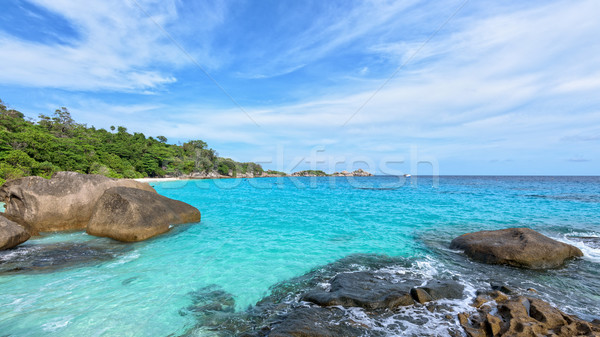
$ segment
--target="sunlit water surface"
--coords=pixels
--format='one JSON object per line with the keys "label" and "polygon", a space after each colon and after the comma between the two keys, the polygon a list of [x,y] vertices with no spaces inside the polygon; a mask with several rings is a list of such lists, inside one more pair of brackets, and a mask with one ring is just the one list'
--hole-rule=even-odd
{"label": "sunlit water surface", "polygon": [[[28,241],[17,250],[0,251],[0,335],[19,336],[38,336],[51,334],[61,336],[162,336],[183,334],[197,324],[193,315],[183,315],[181,310],[191,304],[193,293],[207,286],[217,287],[233,295],[237,312],[244,310],[268,294],[271,286],[354,253],[372,253],[404,258],[423,270],[425,278],[437,273],[451,273],[459,276],[466,285],[478,288],[491,280],[503,281],[518,289],[535,288],[541,296],[568,312],[589,319],[600,318],[600,245],[600,177],[440,177],[439,183],[431,178],[357,177],[349,181],[344,178],[275,178],[179,181],[152,184],[160,194],[189,203],[202,211],[202,223],[177,226],[169,233],[147,241],[133,244],[121,244],[108,239],[91,237],[82,232],[50,234]],[[449,242],[455,237],[466,232],[519,226],[530,227],[554,238],[577,245],[586,253],[583,259],[570,262],[565,268],[548,271],[527,271],[501,266],[488,266],[469,261],[462,255],[447,249]],[[66,247],[77,247],[91,245],[107,255],[55,268],[36,265],[25,270],[1,268],[11,262],[18,265],[42,245]]]}

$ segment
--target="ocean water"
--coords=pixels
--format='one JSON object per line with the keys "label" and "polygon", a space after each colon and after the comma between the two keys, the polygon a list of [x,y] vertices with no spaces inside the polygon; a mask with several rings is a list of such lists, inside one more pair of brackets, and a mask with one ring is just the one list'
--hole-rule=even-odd
{"label": "ocean water", "polygon": [[[202,212],[201,223],[175,226],[169,233],[144,242],[126,244],[87,235],[83,232],[51,233],[30,240],[16,249],[0,251],[0,336],[177,336],[192,333],[201,336],[219,336],[213,329],[203,329],[202,323],[189,309],[202,291],[216,289],[230,299],[231,310],[243,312],[274,291],[278,285],[344,258],[364,254],[383,259],[394,258],[385,268],[400,272],[409,271],[427,278],[450,275],[466,284],[469,297],[476,289],[488,287],[490,281],[503,282],[519,292],[534,287],[538,296],[549,301],[568,313],[587,319],[600,319],[600,177],[442,177],[435,179],[428,177],[373,177],[339,178],[276,178],[178,181],[152,184],[160,194],[192,204]],[[531,271],[503,266],[490,266],[470,261],[460,253],[448,249],[449,242],[458,235],[474,231],[507,227],[530,227],[558,240],[579,246],[585,254],[584,258],[569,262],[564,268],[545,271]],[[434,319],[420,333],[445,335],[437,330]],[[389,330],[389,335],[412,335],[415,331],[405,324],[405,330]],[[454,304],[461,310],[468,310],[467,300]],[[359,312],[352,312],[357,318],[371,321]]]}

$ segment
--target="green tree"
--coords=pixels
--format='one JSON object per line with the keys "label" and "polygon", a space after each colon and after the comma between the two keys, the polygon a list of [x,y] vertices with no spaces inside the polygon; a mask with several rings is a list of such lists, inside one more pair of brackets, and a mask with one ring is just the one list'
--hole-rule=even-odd
{"label": "green tree", "polygon": [[37,123],[25,119],[25,115],[17,110],[9,109],[4,102],[0,100],[0,184],[7,180],[29,175],[36,175],[48,178],[57,171],[64,170],[103,175],[118,178],[122,177],[133,178],[188,174],[194,172],[218,172],[224,175],[236,176],[238,172],[258,172],[262,173],[262,167],[254,163],[240,163],[228,158],[222,158],[202,140],[192,140],[181,145],[168,144],[165,136],[147,137],[141,133],[130,134],[124,126],[111,126],[109,131],[76,123],[67,108],[59,108],[50,116],[40,114]]}

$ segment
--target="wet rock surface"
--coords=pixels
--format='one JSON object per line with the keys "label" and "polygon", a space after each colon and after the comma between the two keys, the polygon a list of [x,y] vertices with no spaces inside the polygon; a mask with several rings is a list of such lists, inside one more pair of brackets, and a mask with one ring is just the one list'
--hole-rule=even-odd
{"label": "wet rock surface", "polygon": [[313,290],[304,295],[302,299],[322,306],[333,306],[340,305],[346,307],[361,307],[367,309],[376,309],[385,308],[392,309],[400,306],[413,305],[414,301],[411,295],[411,289],[423,282],[416,280],[393,280],[393,275],[384,273],[362,272],[354,273],[343,273],[336,276],[330,281],[330,291],[318,290]]}
{"label": "wet rock surface", "polygon": [[[408,259],[371,255],[352,255],[274,286],[270,294],[248,310],[233,312],[234,297],[214,286],[201,289],[191,294],[191,305],[182,309],[181,315],[194,315],[197,319],[197,326],[189,330],[184,336],[196,336],[208,334],[215,336],[272,337],[345,336],[512,336],[519,337],[556,336],[598,336],[598,325],[564,313],[535,296],[541,295],[534,291],[526,291],[495,281],[488,282],[482,290],[476,291],[476,296],[472,302],[464,294],[475,295],[475,290],[467,291],[459,281],[447,278],[424,279],[422,273],[414,268],[414,263]],[[410,296],[413,303],[390,308],[390,299],[378,291],[378,287]],[[313,302],[314,297],[327,299],[320,304]]]}
{"label": "wet rock surface", "polygon": [[480,293],[472,305],[478,309],[475,313],[460,313],[457,318],[469,337],[491,337],[502,336],[525,337],[554,336],[559,337],[582,336],[600,336],[600,322],[589,322],[582,320],[575,316],[566,314],[543,300],[527,296],[513,295],[511,296],[497,290],[488,292]]}
{"label": "wet rock surface", "polygon": [[76,267],[104,262],[115,258],[130,250],[126,245],[115,243],[84,243],[61,243],[28,245],[24,245],[8,250],[0,251],[0,275],[12,273],[38,273],[51,272],[71,267]]}
{"label": "wet rock surface", "polygon": [[[368,331],[368,327],[347,317],[342,309],[336,308],[307,307],[293,310],[290,314],[285,317],[283,321],[273,326],[273,328],[267,328],[255,334],[243,334],[242,336],[252,337],[251,336],[287,337],[292,336],[305,337],[357,336],[365,335]],[[386,336],[382,331],[369,331],[368,336]]]}
{"label": "wet rock surface", "polygon": [[[387,336],[392,332],[409,336],[420,336],[421,327],[428,324],[434,329],[439,329],[439,336],[460,336],[461,332],[451,305],[436,302],[425,289],[432,291],[435,297],[458,294],[462,297],[463,287],[457,282],[429,282],[419,278],[418,273],[404,272],[412,267],[412,263],[405,259],[371,255],[352,255],[296,278],[281,283],[271,288],[271,294],[246,311],[240,312],[228,312],[230,307],[221,304],[228,296],[218,291],[207,291],[212,300],[201,300],[183,310],[187,315],[199,308],[208,308],[207,313],[198,315],[198,326],[188,332],[185,336],[196,336],[209,331],[216,336],[274,337],[293,336]],[[418,304],[410,290],[422,292],[431,299],[424,305]],[[403,269],[401,273],[395,272],[391,266]],[[443,292],[444,288],[454,288]]]}
{"label": "wet rock surface", "polygon": [[569,259],[583,256],[581,250],[571,245],[556,241],[528,228],[510,228],[499,230],[474,232],[462,235],[451,241],[450,249],[463,250],[467,256],[478,261],[490,264],[503,264],[518,267],[533,269],[559,268]]}
{"label": "wet rock surface", "polygon": [[402,306],[407,306],[447,298],[458,299],[463,297],[464,287],[457,282],[450,280],[430,280],[422,287],[423,280],[400,277],[391,273],[364,271],[360,272],[339,274],[329,281],[330,287],[329,291],[319,290],[313,290],[303,296],[302,300],[322,306],[332,306],[359,307],[370,310],[377,309],[392,309]]}
{"label": "wet rock surface", "polygon": [[29,233],[25,229],[25,228],[12,221],[11,221],[0,214],[0,250],[12,248],[28,240],[30,237]]}

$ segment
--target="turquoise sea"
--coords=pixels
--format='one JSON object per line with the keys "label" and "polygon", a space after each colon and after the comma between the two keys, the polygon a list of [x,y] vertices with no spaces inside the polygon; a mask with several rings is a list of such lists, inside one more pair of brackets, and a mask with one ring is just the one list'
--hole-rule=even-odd
{"label": "turquoise sea", "polygon": [[[173,181],[152,184],[160,194],[192,204],[202,212],[201,223],[175,226],[169,233],[144,242],[126,244],[87,235],[83,232],[51,233],[32,239],[16,249],[0,252],[0,336],[177,336],[183,335],[220,336],[224,334],[200,319],[202,314],[189,309],[206,288],[227,296],[232,312],[244,312],[285,282],[348,256],[370,256],[376,259],[395,258],[386,268],[412,271],[427,279],[439,275],[451,275],[465,284],[469,296],[492,281],[502,282],[519,292],[534,287],[538,296],[556,305],[562,310],[589,320],[600,319],[600,177],[447,177],[433,177],[277,178]],[[578,246],[586,255],[581,259],[569,262],[564,268],[545,271],[530,271],[502,266],[490,266],[470,261],[461,254],[447,248],[453,238],[466,232],[507,227],[530,227],[558,240]],[[435,335],[435,322],[433,318],[417,332],[411,329],[389,331],[389,335]],[[371,268],[352,259],[351,268]],[[468,310],[465,300],[455,306]]]}

